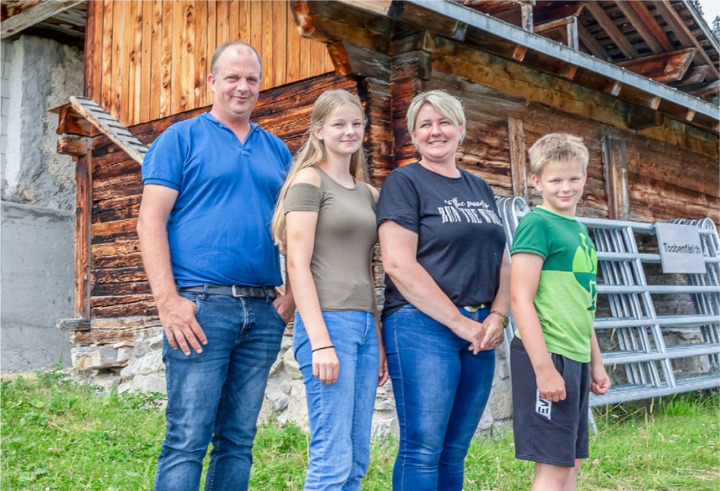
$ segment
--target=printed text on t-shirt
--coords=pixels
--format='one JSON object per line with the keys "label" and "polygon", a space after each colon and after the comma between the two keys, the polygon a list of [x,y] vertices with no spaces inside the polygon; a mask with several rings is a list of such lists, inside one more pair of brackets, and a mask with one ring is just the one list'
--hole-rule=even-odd
{"label": "printed text on t-shirt", "polygon": [[457,197],[450,199],[444,200],[445,206],[437,207],[442,219],[442,223],[457,223],[461,222],[472,223],[492,223],[501,226],[502,222],[498,216],[489,206],[485,201],[459,201]]}

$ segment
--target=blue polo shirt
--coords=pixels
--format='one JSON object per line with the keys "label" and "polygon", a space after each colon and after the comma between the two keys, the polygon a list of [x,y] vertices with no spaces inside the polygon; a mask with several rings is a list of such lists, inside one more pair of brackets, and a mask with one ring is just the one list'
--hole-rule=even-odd
{"label": "blue polo shirt", "polygon": [[253,123],[244,143],[226,126],[208,112],[169,127],[153,144],[146,155],[142,167],[143,184],[162,185],[179,191],[168,221],[167,228],[173,275],[180,287],[203,284],[224,285],[272,286],[282,284],[278,250],[273,244],[270,229],[274,206],[291,163],[291,153],[281,140]]}

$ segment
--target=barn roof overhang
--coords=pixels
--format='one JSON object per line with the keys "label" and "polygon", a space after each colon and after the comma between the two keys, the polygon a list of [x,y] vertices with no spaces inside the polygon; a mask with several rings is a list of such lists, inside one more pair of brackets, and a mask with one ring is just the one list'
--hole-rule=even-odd
{"label": "barn roof overhang", "polygon": [[[718,134],[720,115],[718,106],[682,91],[633,72],[629,69],[603,60],[499,19],[489,14],[467,7],[456,1],[420,0],[408,0],[403,2],[384,0],[339,0],[335,2],[294,2],[294,10],[301,33],[329,43],[336,41],[357,42],[360,47],[392,55],[392,41],[413,31],[424,31],[462,43],[544,73],[560,77],[573,83],[611,95],[637,109],[643,120],[636,129],[660,124],[661,114]],[[359,35],[336,21],[342,17],[366,33]]]}

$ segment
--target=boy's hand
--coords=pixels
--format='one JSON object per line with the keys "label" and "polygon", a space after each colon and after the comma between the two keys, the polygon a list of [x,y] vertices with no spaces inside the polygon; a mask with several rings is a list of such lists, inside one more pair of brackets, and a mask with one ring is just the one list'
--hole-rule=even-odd
{"label": "boy's hand", "polygon": [[549,401],[554,402],[565,400],[566,396],[566,390],[564,380],[558,371],[553,366],[541,371],[536,371],[536,382],[540,397]]}
{"label": "boy's hand", "polygon": [[591,374],[592,382],[590,388],[591,392],[597,395],[601,395],[605,394],[609,390],[611,386],[611,382],[603,365],[599,364],[598,366],[591,365]]}

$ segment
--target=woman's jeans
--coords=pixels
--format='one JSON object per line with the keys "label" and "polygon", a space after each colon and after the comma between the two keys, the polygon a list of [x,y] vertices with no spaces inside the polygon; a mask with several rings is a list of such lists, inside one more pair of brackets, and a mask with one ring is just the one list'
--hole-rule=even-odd
{"label": "woman's jeans", "polygon": [[171,348],[164,338],[163,357],[166,369],[168,399],[166,435],[158,462],[155,489],[173,491],[198,490],[202,469],[202,462],[211,438],[213,445],[205,485],[205,490],[246,490],[248,486],[257,418],[263,399],[270,367],[277,357],[285,325],[270,300],[194,293],[180,293],[184,297],[196,303],[196,317],[208,340],[200,355],[192,351],[190,356]]}
{"label": "woman's jeans", "polygon": [[[469,343],[411,305],[407,305],[384,319],[382,332],[400,425],[400,446],[393,473],[393,489],[405,491],[462,490],[464,475],[464,460],[488,399],[493,381],[495,354],[493,350],[483,351],[474,356],[468,349]],[[489,313],[488,308],[471,313],[461,308],[463,315],[482,322]]]}
{"label": "woman's jeans", "polygon": [[372,418],[378,378],[379,358],[377,333],[374,314],[361,311],[323,311],[323,317],[339,361],[338,381],[329,385],[322,383],[313,375],[311,346],[302,320],[299,315],[295,315],[293,346],[295,357],[303,374],[305,385],[311,436],[309,465],[304,490],[359,490],[369,463]]}

